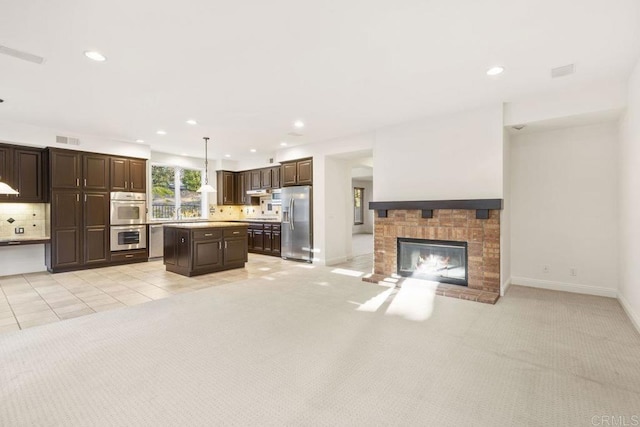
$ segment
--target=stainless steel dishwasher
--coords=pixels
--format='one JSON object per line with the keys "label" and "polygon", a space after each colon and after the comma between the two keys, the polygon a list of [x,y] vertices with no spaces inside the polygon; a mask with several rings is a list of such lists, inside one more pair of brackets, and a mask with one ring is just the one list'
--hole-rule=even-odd
{"label": "stainless steel dishwasher", "polygon": [[149,258],[159,258],[163,257],[163,244],[164,240],[163,235],[163,224],[150,224],[149,227]]}

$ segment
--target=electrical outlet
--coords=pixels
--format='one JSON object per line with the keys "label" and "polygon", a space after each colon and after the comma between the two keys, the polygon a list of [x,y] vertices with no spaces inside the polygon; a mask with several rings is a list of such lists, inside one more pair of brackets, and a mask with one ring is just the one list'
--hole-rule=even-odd
{"label": "electrical outlet", "polygon": [[15,230],[15,234],[24,234],[24,227],[16,227]]}
{"label": "electrical outlet", "polygon": [[577,269],[573,267],[571,268],[570,269],[570,276],[574,276],[573,277],[577,276]]}
{"label": "electrical outlet", "polygon": [[548,274],[550,271],[550,266],[548,265],[542,265],[542,272],[546,274]]}

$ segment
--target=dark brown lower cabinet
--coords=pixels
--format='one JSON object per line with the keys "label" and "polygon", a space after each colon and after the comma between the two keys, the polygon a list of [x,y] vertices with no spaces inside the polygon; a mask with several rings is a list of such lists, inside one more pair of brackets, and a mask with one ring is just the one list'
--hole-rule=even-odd
{"label": "dark brown lower cabinet", "polygon": [[247,234],[247,240],[250,253],[254,253],[277,256],[281,256],[281,224],[261,223],[257,223],[250,223]]}
{"label": "dark brown lower cabinet", "polygon": [[109,192],[53,191],[51,199],[51,242],[45,246],[45,253],[47,268],[52,272],[73,270],[108,264],[111,260],[110,251],[109,208]]}
{"label": "dark brown lower cabinet", "polygon": [[199,225],[177,224],[177,225],[164,225],[164,262],[166,270],[187,276],[191,276],[236,268],[242,268],[247,259],[247,226],[214,227],[208,228]]}
{"label": "dark brown lower cabinet", "polygon": [[79,228],[63,229],[53,230],[51,235],[50,252],[50,257],[53,261],[49,269],[53,271],[57,269],[76,268],[82,264],[81,259],[80,244],[81,236]]}

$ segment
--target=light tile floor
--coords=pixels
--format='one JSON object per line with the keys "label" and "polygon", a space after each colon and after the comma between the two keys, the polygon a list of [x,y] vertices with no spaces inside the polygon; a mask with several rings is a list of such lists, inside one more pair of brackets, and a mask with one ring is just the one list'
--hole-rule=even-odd
{"label": "light tile floor", "polygon": [[[250,254],[249,261],[244,268],[208,274],[189,278],[165,271],[162,261],[155,261],[71,272],[51,274],[46,272],[0,277],[0,333],[22,329],[127,306],[132,306],[182,293],[252,278],[266,276],[278,271],[300,267],[300,263],[267,256]],[[373,260],[371,255],[361,255],[349,262],[340,264],[340,268],[357,270],[363,273],[371,272]]]}

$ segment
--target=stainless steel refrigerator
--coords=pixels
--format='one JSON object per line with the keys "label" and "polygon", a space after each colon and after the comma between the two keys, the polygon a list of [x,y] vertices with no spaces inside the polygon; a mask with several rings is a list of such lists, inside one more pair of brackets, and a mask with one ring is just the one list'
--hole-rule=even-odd
{"label": "stainless steel refrigerator", "polygon": [[295,187],[285,187],[281,189],[282,209],[281,252],[283,259],[290,259],[311,262],[313,258],[312,219],[312,186],[297,186]]}

